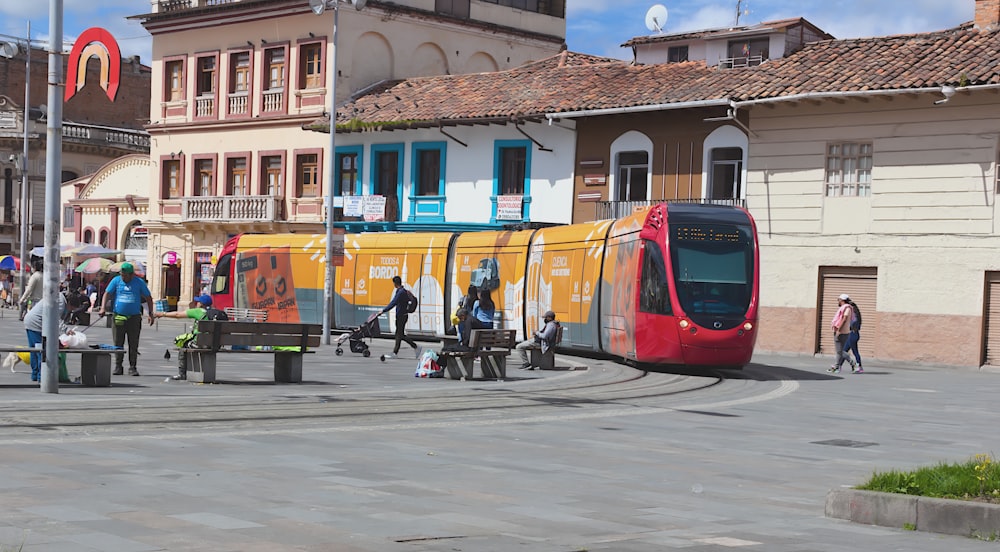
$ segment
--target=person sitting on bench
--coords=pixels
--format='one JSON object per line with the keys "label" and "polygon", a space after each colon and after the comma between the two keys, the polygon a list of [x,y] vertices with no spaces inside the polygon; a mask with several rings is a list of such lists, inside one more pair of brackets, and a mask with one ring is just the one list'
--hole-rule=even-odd
{"label": "person sitting on bench", "polygon": [[[155,313],[156,318],[164,317],[182,319],[195,319],[191,333],[183,334],[175,338],[175,345],[182,349],[188,347],[195,339],[198,333],[198,320],[228,320],[228,315],[222,310],[213,308],[211,295],[203,294],[193,299],[186,310]],[[181,349],[178,354],[178,373],[170,378],[174,380],[187,380],[187,356]]]}
{"label": "person sitting on bench", "polygon": [[555,313],[550,310],[544,313],[543,319],[545,323],[543,328],[539,331],[534,332],[532,337],[517,344],[516,348],[520,355],[522,364],[520,369],[525,370],[533,370],[528,357],[528,350],[533,349],[540,349],[543,355],[545,354],[554,346],[558,330],[558,322],[555,321]]}
{"label": "person sitting on bench", "polygon": [[464,308],[460,308],[456,313],[459,322],[456,327],[458,332],[459,340],[459,344],[452,346],[443,348],[443,350],[468,351],[472,350],[469,345],[472,331],[478,329],[488,329],[487,326],[471,315],[468,309]]}

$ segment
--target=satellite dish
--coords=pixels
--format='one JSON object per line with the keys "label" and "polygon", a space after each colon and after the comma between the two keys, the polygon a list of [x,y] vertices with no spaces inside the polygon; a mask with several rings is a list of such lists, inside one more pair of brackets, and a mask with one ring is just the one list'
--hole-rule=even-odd
{"label": "satellite dish", "polygon": [[14,57],[18,52],[18,47],[16,44],[8,42],[0,42],[0,57],[9,59]]}
{"label": "satellite dish", "polygon": [[312,11],[317,15],[321,15],[325,11],[326,7],[326,0],[309,0],[309,4]]}
{"label": "satellite dish", "polygon": [[38,109],[41,113],[43,117],[43,118],[47,118],[48,110],[47,105],[45,104],[39,104]]}
{"label": "satellite dish", "polygon": [[366,5],[368,1],[369,0],[352,0],[356,9],[359,11],[363,9]]}
{"label": "satellite dish", "polygon": [[668,10],[663,4],[655,4],[647,12],[645,18],[646,27],[651,31],[662,33],[662,31],[665,26],[668,16]]}

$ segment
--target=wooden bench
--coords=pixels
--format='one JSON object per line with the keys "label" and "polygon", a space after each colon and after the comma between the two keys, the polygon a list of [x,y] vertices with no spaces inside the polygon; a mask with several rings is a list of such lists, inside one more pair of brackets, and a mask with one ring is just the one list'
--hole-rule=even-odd
{"label": "wooden bench", "polygon": [[[315,324],[223,321],[200,320],[198,324],[198,333],[191,345],[181,350],[179,354],[186,354],[188,381],[211,383],[216,382],[216,362],[218,354],[272,354],[274,358],[274,381],[285,383],[298,383],[302,381],[303,354],[315,352],[307,349],[319,347],[322,326]],[[271,350],[270,347],[298,347],[294,351]],[[257,347],[268,347],[264,351]]]}
{"label": "wooden bench", "polygon": [[562,342],[563,327],[561,324],[557,326],[556,336],[553,345],[548,348],[547,352],[543,354],[541,349],[530,349],[530,365],[541,370],[555,370],[555,364],[554,356],[556,346]]}
{"label": "wooden bench", "polygon": [[[469,341],[470,351],[442,351],[439,355],[439,363],[442,359],[450,379],[472,379],[474,375],[474,363],[477,357],[480,361],[483,377],[489,379],[506,379],[506,360],[516,344],[515,338],[516,330],[490,329],[478,329],[471,332]],[[482,350],[487,347],[491,350]]]}

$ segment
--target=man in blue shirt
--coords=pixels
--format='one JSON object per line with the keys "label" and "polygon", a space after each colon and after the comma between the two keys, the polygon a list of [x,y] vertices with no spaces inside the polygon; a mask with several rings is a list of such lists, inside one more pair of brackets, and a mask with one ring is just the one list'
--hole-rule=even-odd
{"label": "man in blue shirt", "polygon": [[[147,303],[149,322],[152,326],[154,319],[154,304],[149,289],[143,280],[135,277],[133,264],[127,262],[122,264],[120,276],[115,276],[107,286],[99,313],[102,317],[108,310],[114,314],[113,326],[114,346],[121,348],[128,337],[129,375],[140,376],[137,370],[138,344],[142,323],[142,303]],[[123,375],[123,353],[116,353],[115,375]]]}

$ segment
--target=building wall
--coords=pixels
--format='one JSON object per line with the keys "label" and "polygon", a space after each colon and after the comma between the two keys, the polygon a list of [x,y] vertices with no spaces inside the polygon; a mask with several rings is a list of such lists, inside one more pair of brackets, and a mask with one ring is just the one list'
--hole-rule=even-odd
{"label": "building wall", "polygon": [[[428,18],[415,18],[398,15],[388,17],[384,9],[371,7],[361,11],[346,9],[340,10],[338,29],[337,66],[338,71],[337,94],[338,102],[343,102],[353,93],[381,80],[444,74],[456,74],[482,70],[484,65],[495,64],[498,69],[507,69],[557,54],[562,46],[559,42],[497,32],[485,32],[481,29]],[[164,85],[163,57],[188,55],[188,94],[192,91],[194,54],[219,50],[224,53],[232,49],[245,49],[250,41],[257,62],[253,76],[258,83],[263,75],[260,68],[262,48],[284,43],[292,45],[287,65],[294,73],[299,64],[295,44],[313,36],[327,39],[326,60],[332,55],[332,15],[317,16],[307,11],[261,20],[244,21],[233,17],[233,24],[216,21],[208,33],[204,27],[154,34],[151,96],[153,121],[161,120]],[[228,73],[227,59],[223,54],[219,61],[220,91],[228,90],[223,83]],[[321,114],[330,104],[329,91],[325,91],[324,101],[304,111]],[[194,102],[188,97],[188,118],[193,112]],[[537,18],[554,19],[533,14],[522,19],[527,21]],[[255,83],[251,91],[260,94],[260,87]]]}
{"label": "building wall", "polygon": [[[1000,269],[1000,232],[995,191],[1000,121],[1000,97],[991,92],[957,96],[948,103],[934,107],[932,95],[817,104],[782,104],[752,111],[747,205],[757,221],[762,255],[760,350],[811,353],[818,349],[817,339],[832,339],[824,329],[828,321],[817,319],[818,305],[831,297],[818,297],[821,267],[875,267],[878,274],[877,305],[863,305],[865,322],[861,338],[875,341],[876,356],[882,359],[978,366],[983,342],[985,272]],[[840,141],[867,141],[873,143],[872,195],[865,197],[828,197],[823,193],[827,144]]]}
{"label": "building wall", "polygon": [[[686,110],[636,113],[617,116],[582,118],[575,121],[579,137],[574,179],[574,193],[573,222],[595,220],[595,206],[591,194],[600,194],[600,201],[612,200],[614,177],[614,159],[612,155],[612,146],[615,140],[629,132],[640,132],[652,142],[652,154],[650,158],[650,199],[683,199],[703,197],[702,164],[704,141],[715,129],[725,126],[726,122],[705,122],[705,117],[721,116],[721,110],[692,109]],[[601,176],[606,182],[593,184]]]}
{"label": "building wall", "polygon": [[[91,176],[66,183],[61,186],[60,204],[66,208],[79,207],[74,217],[83,217],[72,221],[74,225],[68,228],[66,219],[61,225],[60,244],[71,244],[82,240],[82,231],[90,227],[94,232],[94,240],[90,243],[99,243],[100,230],[107,229],[111,238],[108,247],[120,249],[124,244],[124,232],[132,223],[139,222],[149,216],[147,199],[136,186],[136,182],[145,183],[150,169],[150,158],[145,155],[131,155],[122,157],[107,164]],[[77,227],[81,232],[81,238],[77,239]],[[131,204],[126,197],[131,195]]]}
{"label": "building wall", "polygon": [[[68,102],[64,104],[63,119],[69,121],[141,130],[149,118],[150,69],[133,58],[123,59],[120,86],[115,102],[111,102],[100,85],[100,65],[93,57],[87,65],[86,85]],[[0,95],[10,96],[23,109],[26,53],[22,52],[10,59],[0,57]],[[35,48],[31,54],[31,107],[48,103],[48,52]],[[64,58],[63,75],[66,76],[67,54]]]}

